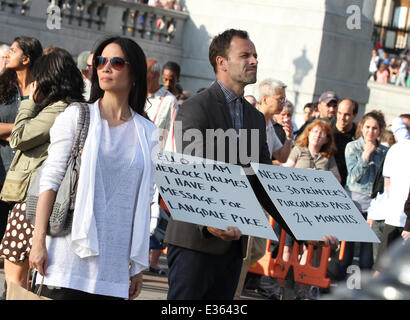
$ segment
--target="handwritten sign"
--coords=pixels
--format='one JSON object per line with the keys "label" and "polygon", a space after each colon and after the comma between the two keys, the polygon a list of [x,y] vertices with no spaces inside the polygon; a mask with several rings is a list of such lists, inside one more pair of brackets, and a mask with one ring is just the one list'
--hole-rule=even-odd
{"label": "handwritten sign", "polygon": [[342,241],[369,242],[380,242],[365,220],[360,212],[332,173],[327,171],[283,167],[252,163],[252,167],[268,195],[283,218],[298,240],[321,240],[322,236],[330,235],[335,236]]}
{"label": "handwritten sign", "polygon": [[274,240],[278,240],[267,218],[257,200],[243,170],[240,166],[169,152],[161,151],[157,156],[155,168],[155,182],[162,197],[171,213],[173,219],[200,225],[213,227],[226,230],[229,225],[238,227],[242,234]]}

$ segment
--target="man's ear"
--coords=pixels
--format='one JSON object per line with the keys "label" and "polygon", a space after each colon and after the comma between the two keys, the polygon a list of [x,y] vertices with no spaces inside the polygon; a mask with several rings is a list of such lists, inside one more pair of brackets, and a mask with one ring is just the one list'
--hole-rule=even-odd
{"label": "man's ear", "polygon": [[353,121],[355,121],[355,120],[358,115],[359,114],[353,114]]}
{"label": "man's ear", "polygon": [[218,70],[220,70],[226,72],[227,70],[226,65],[227,59],[222,56],[217,56],[216,59],[216,63]]}

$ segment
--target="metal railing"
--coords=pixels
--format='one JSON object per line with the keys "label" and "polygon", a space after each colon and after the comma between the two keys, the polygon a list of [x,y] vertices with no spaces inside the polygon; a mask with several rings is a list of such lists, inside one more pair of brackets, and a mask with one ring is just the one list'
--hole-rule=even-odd
{"label": "metal railing", "polygon": [[131,1],[120,0],[0,0],[0,12],[13,15],[19,15],[43,19],[47,19],[53,14],[58,14],[61,19],[61,27],[69,26],[92,31],[96,31],[120,34],[126,36],[145,39],[151,41],[167,43],[178,46],[181,45],[183,28],[185,22],[189,17],[188,13],[149,6],[145,4],[135,3]]}
{"label": "metal railing", "polygon": [[0,3],[0,12],[4,12],[12,14],[22,15],[26,15],[28,11],[30,8],[30,0],[1,0]]}

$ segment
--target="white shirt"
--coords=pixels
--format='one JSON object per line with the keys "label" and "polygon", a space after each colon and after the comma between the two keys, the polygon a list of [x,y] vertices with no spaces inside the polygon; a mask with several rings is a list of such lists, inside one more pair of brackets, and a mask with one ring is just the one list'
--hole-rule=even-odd
{"label": "white shirt", "polygon": [[[83,152],[81,170],[77,192],[72,233],[64,237],[47,237],[47,247],[49,258],[49,264],[44,282],[47,285],[74,289],[96,294],[127,298],[129,287],[129,277],[140,272],[148,266],[149,236],[149,206],[153,192],[153,172],[151,156],[152,146],[147,137],[156,131],[153,124],[134,112],[132,118],[121,126],[110,128],[107,122],[99,117],[98,102],[90,105],[90,126]],[[49,155],[42,170],[40,185],[41,191],[52,189],[56,191],[61,181],[61,172],[64,173],[66,160],[70,152],[78,114],[76,107],[68,107],[56,120],[50,132],[50,140]],[[85,232],[85,239],[77,236]]]}
{"label": "white shirt", "polygon": [[369,208],[367,210],[367,218],[370,219],[379,221],[384,220],[386,215],[389,210],[387,200],[386,192],[381,193],[383,194],[378,193],[376,197],[377,198],[375,198],[371,200]]}
{"label": "white shirt", "polygon": [[404,227],[407,215],[404,212],[404,205],[409,193],[410,183],[410,167],[409,163],[410,155],[410,140],[402,140],[393,145],[387,152],[383,169],[383,177],[390,177],[390,190],[389,197],[387,200],[387,206],[389,209],[386,214],[385,223],[397,227]]}
{"label": "white shirt", "polygon": [[164,86],[161,86],[159,90],[152,95],[148,96],[148,100],[145,106],[145,111],[152,122],[156,125],[159,130],[160,148],[169,151],[174,152],[174,122],[177,111],[178,105],[177,101],[174,95],[167,90]]}
{"label": "white shirt", "polygon": [[267,143],[271,158],[273,153],[274,152],[275,152],[283,147],[283,145],[277,136],[273,126],[272,121],[269,121],[266,127]]}

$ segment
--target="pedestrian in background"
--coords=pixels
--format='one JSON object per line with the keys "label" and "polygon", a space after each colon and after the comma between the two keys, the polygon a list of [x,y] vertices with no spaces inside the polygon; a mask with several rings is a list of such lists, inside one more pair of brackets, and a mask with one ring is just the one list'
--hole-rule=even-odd
{"label": "pedestrian in background", "polygon": [[[5,70],[0,76],[0,189],[3,186],[6,175],[14,156],[15,151],[10,146],[9,139],[18,110],[20,102],[29,98],[30,90],[30,86],[33,81],[32,70],[33,65],[38,58],[42,55],[42,47],[40,42],[34,38],[21,36],[14,39],[9,49],[4,56],[5,60]],[[0,240],[2,239],[5,231],[9,211],[16,201],[12,201],[6,202],[0,199]]]}
{"label": "pedestrian in background", "polygon": [[4,266],[6,282],[12,281],[23,287],[26,286],[29,265],[28,258],[31,248],[33,231],[33,227],[26,218],[25,209],[25,202],[27,190],[48,154],[47,150],[50,142],[49,131],[55,119],[67,106],[73,100],[82,100],[83,84],[80,72],[70,54],[62,49],[54,49],[51,53],[42,56],[37,59],[32,69],[33,81],[30,87],[30,97],[21,103],[19,109],[10,138],[10,144],[16,151],[0,195],[2,200],[16,203],[10,213],[5,235],[0,245],[0,254],[6,259]]}
{"label": "pedestrian in background", "polygon": [[[370,197],[377,170],[381,164],[387,152],[388,148],[380,143],[378,140],[386,125],[383,114],[375,110],[364,115],[358,125],[356,135],[357,140],[351,142],[347,144],[345,149],[346,165],[348,173],[346,183],[346,190],[360,211],[365,219],[367,219],[367,211],[370,205],[371,198]],[[359,267],[363,270],[370,270],[373,265],[373,248],[372,243],[368,243],[360,242]],[[344,257],[339,264],[340,279],[345,278],[347,269],[353,262],[355,242],[346,242]]]}

